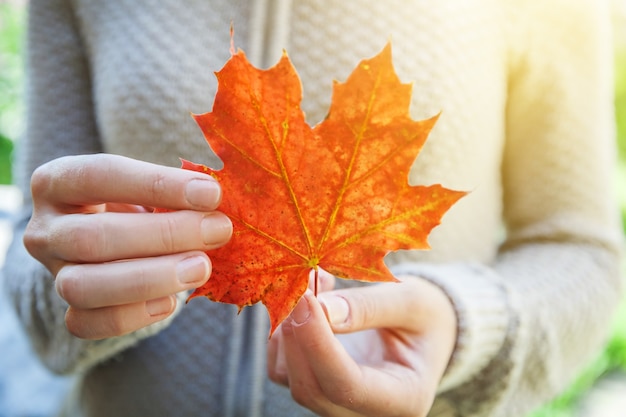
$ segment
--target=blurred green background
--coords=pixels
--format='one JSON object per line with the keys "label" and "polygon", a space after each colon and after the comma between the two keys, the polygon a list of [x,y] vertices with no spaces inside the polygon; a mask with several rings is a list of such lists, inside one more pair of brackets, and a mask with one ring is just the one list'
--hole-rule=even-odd
{"label": "blurred green background", "polygon": [[22,112],[21,90],[23,74],[23,68],[20,53],[23,40],[22,32],[24,27],[24,6],[19,3],[4,3],[0,0],[0,184],[10,184],[12,179],[11,172],[11,157],[14,146],[13,142],[18,136],[21,130]]}
{"label": "blurred green background", "polygon": [[[22,48],[25,12],[24,0],[5,1],[0,0],[0,184],[12,184],[11,161],[15,143],[23,128],[23,105],[21,99],[23,80],[23,67],[21,53]],[[600,378],[611,373],[626,373],[626,300],[615,320],[613,335],[604,352],[581,374],[576,382],[562,395],[549,404],[534,413],[532,417],[567,417],[577,415],[576,410],[581,400]],[[615,0],[616,8],[615,16],[616,48],[615,71],[616,76],[615,95],[618,135],[618,144],[620,161],[616,184],[621,205],[623,218],[626,226],[626,0]]]}

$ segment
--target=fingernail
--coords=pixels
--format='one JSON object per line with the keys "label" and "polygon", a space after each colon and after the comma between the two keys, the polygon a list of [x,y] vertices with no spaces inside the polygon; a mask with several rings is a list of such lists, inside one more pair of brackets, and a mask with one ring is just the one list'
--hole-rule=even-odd
{"label": "fingernail", "polygon": [[180,283],[184,285],[204,281],[209,273],[209,264],[206,258],[199,256],[192,256],[184,259],[177,264],[176,269],[176,276]]}
{"label": "fingernail", "polygon": [[324,310],[330,324],[334,326],[346,326],[350,316],[350,308],[346,299],[337,295],[322,293],[318,295],[318,299]]}
{"label": "fingernail", "polygon": [[220,213],[213,213],[205,216],[201,223],[201,231],[205,245],[211,245],[222,244],[229,240],[229,239],[232,234],[232,223],[226,216]]}
{"label": "fingernail", "polygon": [[[290,316],[292,321],[294,325],[301,325],[305,323],[310,316],[310,309],[308,301],[305,293],[296,305],[292,311]],[[311,293],[311,291],[307,289],[307,293]]]}
{"label": "fingernail", "polygon": [[149,315],[153,317],[155,316],[159,316],[170,313],[173,308],[173,301],[171,297],[165,297],[157,299],[151,300],[146,302],[146,310]]}
{"label": "fingernail", "polygon": [[221,189],[219,185],[216,181],[209,179],[204,180],[202,179],[195,179],[188,182],[185,189],[185,197],[190,204],[198,208],[213,210],[219,205],[221,198]]}

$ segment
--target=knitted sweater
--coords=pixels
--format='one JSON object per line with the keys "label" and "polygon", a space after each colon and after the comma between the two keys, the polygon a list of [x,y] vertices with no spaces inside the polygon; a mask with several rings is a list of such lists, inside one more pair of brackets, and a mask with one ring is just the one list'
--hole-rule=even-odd
{"label": "knitted sweater", "polygon": [[[413,184],[441,183],[448,188],[472,191],[454,207],[430,236],[431,251],[391,253],[387,261],[394,272],[423,276],[446,290],[458,314],[458,340],[431,414],[438,416],[520,416],[561,390],[604,341],[611,315],[619,299],[619,255],[621,243],[616,205],[611,194],[613,150],[611,51],[608,5],[596,0],[355,1],[227,0],[155,1],[31,0],[28,35],[27,130],[20,144],[18,176],[26,192],[29,175],[38,165],[61,155],[108,152],[178,167],[178,157],[219,166],[189,114],[210,111],[217,85],[213,74],[229,57],[229,24],[234,21],[236,45],[246,51],[253,63],[267,67],[286,49],[301,77],[305,94],[302,106],[311,125],[322,120],[329,106],[333,79],[344,80],[361,59],[375,55],[391,38],[395,65],[402,82],[413,82],[412,116],[418,120],[443,112],[410,175]],[[82,375],[64,412],[73,416],[302,416],[312,414],[292,401],[288,390],[269,382],[265,372],[265,348],[268,334],[267,313],[257,305],[237,316],[235,307],[198,299],[182,307],[172,319],[122,337],[90,342],[72,337],[64,326],[65,303],[56,295],[52,275],[25,252],[20,240],[32,206],[27,196],[5,267],[5,286],[38,355],[53,371]]]}

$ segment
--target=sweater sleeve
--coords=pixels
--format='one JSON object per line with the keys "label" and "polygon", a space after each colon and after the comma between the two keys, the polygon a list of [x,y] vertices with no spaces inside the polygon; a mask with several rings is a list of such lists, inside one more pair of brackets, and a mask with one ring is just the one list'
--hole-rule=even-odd
{"label": "sweater sleeve", "polygon": [[606,1],[510,1],[509,95],[506,114],[507,128],[502,167],[504,218],[507,233],[496,259],[492,265],[436,265],[406,264],[395,266],[394,273],[420,275],[440,285],[448,293],[456,308],[459,319],[459,336],[455,352],[443,381],[435,409],[452,407],[462,416],[502,416],[523,415],[563,390],[606,340],[613,313],[620,299],[620,262],[622,241],[617,206],[613,193],[615,156],[612,84],[612,48],[609,7]]}
{"label": "sweater sleeve", "polygon": [[55,372],[65,373],[83,370],[158,331],[169,323],[173,315],[167,320],[126,336],[99,341],[86,341],[73,337],[66,329],[64,319],[67,305],[56,293],[53,277],[44,266],[31,257],[22,245],[22,238],[32,210],[29,184],[30,176],[36,167],[50,160],[65,155],[92,153],[101,151],[93,108],[89,67],[71,7],[63,0],[32,0],[29,5],[27,48],[26,131],[18,145],[17,180],[25,198],[23,211],[15,222],[13,241],[8,251],[3,271],[3,285],[34,348],[44,363]]}

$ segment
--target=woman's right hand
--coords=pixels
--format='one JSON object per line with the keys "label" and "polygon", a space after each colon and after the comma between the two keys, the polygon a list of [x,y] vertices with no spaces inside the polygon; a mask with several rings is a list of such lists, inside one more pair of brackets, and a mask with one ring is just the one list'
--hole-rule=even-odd
{"label": "woman's right hand", "polygon": [[[39,167],[32,176],[33,214],[24,236],[24,243],[29,252],[55,275],[57,292],[69,305],[65,319],[68,330],[79,338],[98,339],[121,335],[137,330],[167,317],[175,310],[177,292],[199,287],[209,279],[212,264],[204,251],[223,246],[232,235],[232,224],[224,214],[215,211],[221,200],[221,187],[212,177],[198,172],[162,166],[114,155],[100,154],[59,158]],[[171,209],[176,211],[156,214],[151,213],[153,207]]]}

